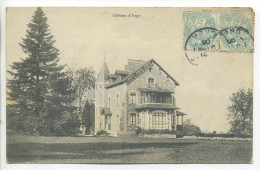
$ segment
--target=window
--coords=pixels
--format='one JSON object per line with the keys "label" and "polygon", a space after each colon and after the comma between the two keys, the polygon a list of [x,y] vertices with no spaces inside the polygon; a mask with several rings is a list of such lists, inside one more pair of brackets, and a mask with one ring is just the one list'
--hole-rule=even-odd
{"label": "window", "polygon": [[136,119],[137,126],[138,125],[140,125],[140,121],[139,114],[138,112]]}
{"label": "window", "polygon": [[149,72],[153,71],[152,70],[152,68],[149,68]]}
{"label": "window", "polygon": [[155,112],[154,114],[153,112],[152,119],[152,128],[159,129],[166,128],[166,114],[164,113],[159,112]]}
{"label": "window", "polygon": [[[156,103],[156,100],[157,98],[155,93],[150,93],[150,96],[148,100],[148,103]],[[149,99],[150,99],[150,100],[149,101]]]}
{"label": "window", "polygon": [[119,103],[119,94],[117,94],[116,97],[116,102],[118,106]]}
{"label": "window", "polygon": [[131,92],[130,95],[130,99],[129,103],[135,104],[136,102],[136,93],[135,92]]}
{"label": "window", "polygon": [[146,103],[145,99],[146,97],[144,93],[141,93],[141,103]]}
{"label": "window", "polygon": [[153,77],[149,77],[148,80],[148,84],[154,84],[154,78]]}
{"label": "window", "polygon": [[130,116],[130,125],[136,125],[136,114],[135,113],[131,113]]}
{"label": "window", "polygon": [[167,103],[167,97],[169,96],[162,96],[162,103]]}
{"label": "window", "polygon": [[107,130],[111,130],[111,115],[106,115],[105,118],[105,125]]}
{"label": "window", "polygon": [[111,98],[109,96],[108,103],[109,108],[111,105]]}

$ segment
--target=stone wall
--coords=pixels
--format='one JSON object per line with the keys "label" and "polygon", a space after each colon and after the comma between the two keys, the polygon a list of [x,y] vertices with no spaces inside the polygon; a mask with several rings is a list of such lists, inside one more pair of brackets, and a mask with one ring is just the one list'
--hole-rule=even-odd
{"label": "stone wall", "polygon": [[[112,113],[111,120],[111,133],[114,133],[126,131],[126,122],[125,124],[127,117],[126,118],[127,109],[126,111],[127,97],[127,89],[126,84],[124,84],[111,88],[107,89],[106,93],[107,93],[106,107],[109,107]],[[110,107],[109,104],[109,99],[110,101]]]}

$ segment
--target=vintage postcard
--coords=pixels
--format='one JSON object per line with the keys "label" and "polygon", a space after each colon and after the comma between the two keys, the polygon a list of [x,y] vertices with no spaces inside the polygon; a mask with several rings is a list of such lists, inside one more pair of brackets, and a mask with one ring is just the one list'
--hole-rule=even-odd
{"label": "vintage postcard", "polygon": [[203,163],[234,164],[249,164],[253,162],[253,64],[254,42],[254,11],[250,8],[181,8],[169,7],[165,8],[143,7],[25,7],[7,7],[6,12],[6,134],[6,162],[11,164],[22,163],[58,163],[164,163],[199,164]]}

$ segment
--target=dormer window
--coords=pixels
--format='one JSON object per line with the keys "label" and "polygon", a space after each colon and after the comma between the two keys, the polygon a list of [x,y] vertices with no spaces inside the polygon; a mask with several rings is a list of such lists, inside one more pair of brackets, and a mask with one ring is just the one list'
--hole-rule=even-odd
{"label": "dormer window", "polygon": [[148,84],[154,84],[154,78],[153,77],[149,77],[148,80]]}

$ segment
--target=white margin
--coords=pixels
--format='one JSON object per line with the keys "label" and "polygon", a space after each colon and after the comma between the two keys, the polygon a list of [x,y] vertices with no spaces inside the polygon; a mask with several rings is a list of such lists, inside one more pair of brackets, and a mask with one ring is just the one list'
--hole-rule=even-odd
{"label": "white margin", "polygon": [[[260,37],[258,32],[259,30],[260,5],[259,0],[131,0],[133,1],[125,0],[70,0],[72,1],[64,0],[44,0],[12,0],[6,1],[0,0],[0,5],[1,9],[0,13],[1,17],[1,63],[1,87],[1,122],[1,156],[0,169],[7,170],[26,170],[43,170],[56,169],[60,170],[75,169],[79,170],[94,169],[106,169],[111,170],[115,168],[122,169],[152,169],[162,169],[166,170],[179,169],[177,170],[190,169],[195,170],[222,169],[237,170],[260,169],[260,161],[259,157],[260,151],[260,123],[257,122],[260,121],[260,95],[260,54],[259,49]],[[6,7],[18,7],[27,6],[32,6],[67,7],[71,6],[76,7],[92,6],[99,7],[253,7],[255,14],[255,48],[253,68],[254,80],[254,130],[253,163],[252,165],[242,164],[155,164],[130,164],[126,165],[104,164],[6,164],[6,129],[5,125],[6,119],[5,115],[6,95],[6,70],[5,41],[6,11]]]}

